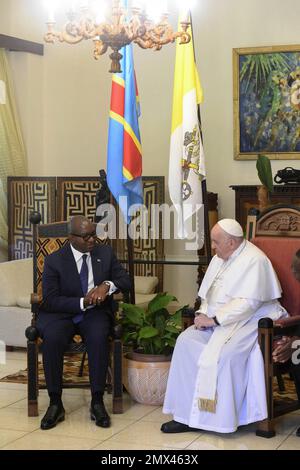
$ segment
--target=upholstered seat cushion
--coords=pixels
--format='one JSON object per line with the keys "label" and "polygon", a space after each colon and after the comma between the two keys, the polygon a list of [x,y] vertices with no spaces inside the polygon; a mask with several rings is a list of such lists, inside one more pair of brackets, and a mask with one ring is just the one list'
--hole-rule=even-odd
{"label": "upholstered seat cushion", "polygon": [[300,284],[292,274],[291,265],[294,254],[299,250],[300,246],[299,238],[277,237],[267,237],[261,236],[250,240],[253,243],[265,253],[271,261],[279,279],[283,293],[281,300],[281,302],[291,316],[298,315],[300,314]]}
{"label": "upholstered seat cushion", "polygon": [[[0,263],[0,306],[17,306],[25,308],[30,308],[30,295],[33,291],[32,278],[33,266],[33,262],[32,258],[27,258],[25,259],[17,260]],[[136,294],[140,296],[139,301],[148,302],[155,296],[153,294],[158,283],[158,278],[155,276],[135,276],[135,288]]]}
{"label": "upholstered seat cushion", "polygon": [[18,306],[28,308],[30,308],[30,295],[33,290],[33,264],[32,258],[25,258],[27,259],[16,260],[0,263],[0,306]]}
{"label": "upholstered seat cushion", "polygon": [[17,296],[17,298],[16,302],[17,306],[24,308],[31,308],[30,299],[30,295],[26,294],[27,295],[21,295]]}
{"label": "upholstered seat cushion", "polygon": [[23,308],[15,306],[10,307],[6,307],[0,306],[0,336],[1,340],[8,346],[21,347],[25,348],[27,344],[27,340],[25,336],[25,329],[30,325],[32,316],[31,310],[28,308]]}
{"label": "upholstered seat cushion", "polygon": [[158,278],[155,276],[136,276],[134,277],[135,281],[135,292],[138,294],[142,294],[146,295],[151,294],[155,291],[155,287],[157,286],[158,282]]}
{"label": "upholstered seat cushion", "polygon": [[148,304],[156,295],[156,293],[150,294],[138,294],[138,292],[135,296],[135,301],[136,305],[138,305],[143,308],[147,308]]}

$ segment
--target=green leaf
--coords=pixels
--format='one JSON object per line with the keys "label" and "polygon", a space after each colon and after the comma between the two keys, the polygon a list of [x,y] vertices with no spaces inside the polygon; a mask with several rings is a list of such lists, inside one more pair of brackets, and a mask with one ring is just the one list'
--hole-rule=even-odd
{"label": "green leaf", "polygon": [[182,314],[184,309],[188,307],[188,305],[186,305],[184,306],[178,310],[173,314],[171,314],[168,320],[168,323],[172,322],[170,323],[177,325],[177,326],[182,325]]}
{"label": "green leaf", "polygon": [[121,303],[121,307],[123,310],[123,318],[124,322],[127,322],[132,323],[136,325],[141,326],[143,323],[145,315],[145,311],[142,308],[132,304]]}
{"label": "green leaf", "polygon": [[123,342],[128,345],[130,344],[134,344],[136,342],[138,335],[138,333],[136,332],[128,332],[130,333],[125,333],[122,338]]}
{"label": "green leaf", "polygon": [[174,348],[176,343],[176,340],[172,337],[168,338],[165,338],[165,345],[167,345],[171,347],[172,348]]}
{"label": "green leaf", "polygon": [[123,332],[122,337],[124,346],[128,346],[132,349],[141,349],[146,354],[164,354],[169,355],[173,351],[176,340],[182,328],[182,311],[183,307],[179,309],[172,315],[168,310],[168,303],[178,300],[174,296],[166,293],[158,293],[155,297],[148,305],[147,310],[132,304],[121,303],[122,311],[118,319],[122,326]]}
{"label": "green leaf", "polygon": [[240,79],[240,83],[244,80],[246,81],[246,92],[251,81],[255,82],[255,87],[256,91],[262,89],[267,80],[269,74],[274,71],[285,71],[287,75],[291,69],[291,65],[287,53],[277,53],[268,54],[255,54],[247,55],[245,60],[241,68]]}
{"label": "green leaf", "polygon": [[165,316],[163,313],[158,315],[155,318],[155,327],[160,331],[158,332],[163,333],[165,329],[166,319],[165,320]]}
{"label": "green leaf", "polygon": [[262,155],[258,155],[256,166],[258,174],[258,176],[262,184],[267,187],[270,192],[274,191],[273,190],[273,182],[271,165],[270,161],[267,156]]}
{"label": "green leaf", "polygon": [[152,351],[157,354],[163,354],[164,346],[164,344],[163,339],[157,336],[152,339],[153,345],[154,347]]}
{"label": "green leaf", "polygon": [[150,338],[151,338],[158,335],[159,331],[155,328],[150,326],[148,326],[141,328],[141,330],[139,332],[139,339]]}
{"label": "green leaf", "polygon": [[169,295],[165,293],[159,293],[149,302],[148,309],[147,313],[153,313],[156,311],[166,307],[171,301],[177,301],[177,298],[172,295]]}
{"label": "green leaf", "polygon": [[170,324],[168,324],[165,329],[167,331],[173,333],[178,333],[178,331],[179,331],[177,327]]}

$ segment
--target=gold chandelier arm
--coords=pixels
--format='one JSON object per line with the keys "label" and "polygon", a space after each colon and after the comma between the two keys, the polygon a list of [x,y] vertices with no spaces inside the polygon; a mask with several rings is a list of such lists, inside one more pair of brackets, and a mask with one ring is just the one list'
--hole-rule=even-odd
{"label": "gold chandelier arm", "polygon": [[69,34],[65,31],[62,31],[58,37],[59,41],[61,42],[65,42],[69,44],[77,44],[83,40],[85,38],[82,36],[78,35],[74,36]]}
{"label": "gold chandelier arm", "polygon": [[103,43],[102,41],[98,39],[94,39],[94,54],[93,54],[95,59],[98,60],[101,55],[105,54],[108,48],[108,45]]}
{"label": "gold chandelier arm", "polygon": [[96,35],[96,29],[92,20],[91,19],[87,19],[80,22],[79,30],[79,34],[81,37],[82,35],[84,39],[93,39]]}
{"label": "gold chandelier arm", "polygon": [[93,24],[90,20],[84,19],[79,24],[75,22],[68,22],[61,33],[61,37],[58,39],[62,42],[66,42],[70,44],[76,44],[80,42],[84,39],[92,39],[95,35],[95,29]]}
{"label": "gold chandelier arm", "polygon": [[159,50],[165,45],[175,41],[178,38],[180,38],[180,44],[186,44],[192,39],[189,33],[183,31],[174,33],[171,27],[166,30],[157,27],[150,30],[145,34],[143,38],[139,37],[134,40],[134,42],[144,49],[150,49]]}
{"label": "gold chandelier arm", "polygon": [[189,43],[191,39],[191,35],[189,33],[185,32],[178,32],[174,34],[174,39],[181,37],[180,38],[180,45]]}
{"label": "gold chandelier arm", "polygon": [[152,48],[152,42],[148,39],[146,39],[146,40],[139,37],[137,37],[133,42],[137,44],[140,48],[144,49],[148,49]]}

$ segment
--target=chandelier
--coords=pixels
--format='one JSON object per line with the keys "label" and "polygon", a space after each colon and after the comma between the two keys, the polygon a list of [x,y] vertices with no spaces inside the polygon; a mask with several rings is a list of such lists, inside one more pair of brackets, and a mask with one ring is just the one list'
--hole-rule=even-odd
{"label": "chandelier", "polygon": [[[112,52],[109,56],[112,62],[110,72],[115,73],[121,72],[120,61],[122,57],[119,49],[134,42],[144,49],[160,50],[164,45],[174,42],[176,38],[180,38],[180,44],[187,44],[191,38],[187,30],[190,24],[188,10],[180,24],[180,31],[174,32],[168,21],[167,2],[163,0],[131,0],[131,11],[123,6],[125,0],[89,0],[85,1],[79,0],[65,0],[67,21],[61,31],[55,31],[55,12],[56,0],[47,0],[48,8],[47,32],[44,37],[45,42],[52,43],[56,41],[65,42],[69,44],[76,44],[84,40],[94,40],[94,58],[97,59],[111,48]],[[153,6],[157,8],[156,20],[152,16]],[[110,16],[105,14],[109,2],[110,6]]]}

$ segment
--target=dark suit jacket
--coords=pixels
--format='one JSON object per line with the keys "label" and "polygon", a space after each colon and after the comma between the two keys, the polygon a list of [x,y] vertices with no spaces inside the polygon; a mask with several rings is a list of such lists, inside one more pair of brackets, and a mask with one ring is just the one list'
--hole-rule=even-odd
{"label": "dark suit jacket", "polygon": [[[80,305],[80,298],[84,296],[81,286],[80,279],[76,263],[70,245],[67,245],[45,258],[45,263],[42,282],[43,290],[43,302],[38,317],[38,323],[44,324],[51,320],[64,317],[69,318],[81,312]],[[130,278],[126,271],[119,262],[113,252],[110,246],[106,245],[96,245],[91,254],[91,259],[95,286],[106,280],[113,281],[118,290],[125,291],[130,289]],[[102,302],[100,306],[94,308],[93,311],[100,310],[112,311],[111,298],[107,297],[106,301]]]}

